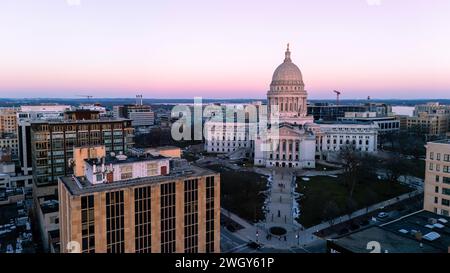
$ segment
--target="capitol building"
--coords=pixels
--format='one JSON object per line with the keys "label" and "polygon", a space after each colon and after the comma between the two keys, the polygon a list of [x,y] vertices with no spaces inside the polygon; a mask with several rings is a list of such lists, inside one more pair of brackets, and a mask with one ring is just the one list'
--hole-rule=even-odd
{"label": "capitol building", "polygon": [[[265,115],[263,119],[228,120],[223,122],[216,119],[211,119],[205,122],[205,150],[209,153],[226,154],[231,158],[251,158],[256,166],[296,168],[315,168],[316,159],[335,161],[340,151],[345,147],[350,147],[355,150],[370,153],[377,151],[377,144],[378,126],[372,123],[352,122],[315,122],[313,117],[307,114],[307,93],[301,72],[298,66],[292,62],[291,55],[288,44],[283,62],[274,71],[267,96],[267,105],[255,104],[252,109],[256,107],[258,113]],[[256,123],[264,123],[267,130],[262,134]]]}

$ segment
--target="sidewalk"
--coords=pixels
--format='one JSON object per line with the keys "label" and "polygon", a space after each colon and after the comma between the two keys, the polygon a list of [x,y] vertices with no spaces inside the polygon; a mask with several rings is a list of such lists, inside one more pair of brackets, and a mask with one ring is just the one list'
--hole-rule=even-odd
{"label": "sidewalk", "polygon": [[[389,206],[410,198],[414,197],[418,195],[423,194],[423,190],[416,190],[388,200],[369,206],[371,207],[364,208],[354,212],[349,216],[348,214],[335,218],[332,222],[334,226],[340,223],[345,222],[358,217],[369,213],[377,210],[383,207]],[[331,226],[329,221],[317,225],[309,228],[304,231],[312,234],[313,233],[322,230]]]}

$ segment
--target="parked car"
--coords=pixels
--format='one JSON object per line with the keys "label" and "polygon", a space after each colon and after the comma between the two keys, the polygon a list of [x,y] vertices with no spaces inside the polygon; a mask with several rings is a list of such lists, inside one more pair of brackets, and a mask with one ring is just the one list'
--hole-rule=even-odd
{"label": "parked car", "polygon": [[386,219],[389,215],[388,213],[384,212],[380,212],[379,214],[378,212],[377,218],[381,220],[384,219]]}

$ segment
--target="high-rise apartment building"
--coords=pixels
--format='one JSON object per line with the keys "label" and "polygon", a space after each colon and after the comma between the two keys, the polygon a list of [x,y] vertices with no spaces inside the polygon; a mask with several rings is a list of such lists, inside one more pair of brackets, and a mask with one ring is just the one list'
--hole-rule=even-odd
{"label": "high-rise apartment building", "polygon": [[59,178],[60,224],[61,252],[131,253],[171,253],[220,252],[220,177],[218,173],[187,164],[179,164],[171,169],[170,159],[159,156],[127,157],[121,154],[120,156],[97,159],[85,160],[85,177],[67,176]]}
{"label": "high-rise apartment building", "polygon": [[82,112],[67,112],[65,120],[36,120],[30,122],[30,134],[31,152],[35,197],[50,194],[54,194],[57,187],[57,181],[58,177],[72,174],[73,170],[69,163],[73,158],[74,147],[86,147],[91,146],[104,145],[106,153],[121,153],[125,154],[133,144],[133,129],[131,126],[131,121],[127,119],[100,119],[98,112],[93,112],[90,117],[87,111]]}
{"label": "high-rise apartment building", "polygon": [[450,216],[450,139],[430,142],[426,143],[426,161],[425,182],[424,209],[436,213],[447,216]]}

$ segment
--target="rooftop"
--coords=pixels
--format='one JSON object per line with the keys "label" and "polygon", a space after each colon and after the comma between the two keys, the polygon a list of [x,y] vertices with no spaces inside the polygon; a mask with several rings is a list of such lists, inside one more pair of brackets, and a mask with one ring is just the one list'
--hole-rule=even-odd
{"label": "rooftop", "polygon": [[[118,164],[131,163],[138,162],[155,160],[164,159],[168,159],[168,158],[161,156],[153,156],[149,154],[147,154],[143,156],[124,157],[124,159],[120,159],[121,154],[113,157],[111,156],[104,157],[104,163],[108,165],[109,164],[114,164],[112,165]],[[99,159],[93,158],[95,159],[85,159],[86,162],[91,166],[95,164],[96,165],[102,164],[103,159]]]}
{"label": "rooftop", "polygon": [[57,124],[55,125],[62,124],[67,124],[88,123],[97,123],[114,122],[118,122],[131,121],[131,119],[121,118],[104,117],[100,117],[100,119],[96,119],[78,120],[69,120],[53,119],[37,120],[33,120],[29,122],[32,124]]}
{"label": "rooftop", "polygon": [[429,142],[430,143],[445,144],[450,144],[450,139],[440,139],[442,140],[438,140]]}
{"label": "rooftop", "polygon": [[95,184],[91,184],[88,180],[83,177],[68,176],[60,177],[60,181],[65,185],[69,192],[73,195],[80,195],[98,192],[115,190],[128,187],[144,185],[148,185],[172,181],[181,178],[186,179],[209,175],[214,175],[216,172],[191,165],[184,165],[176,168],[172,168],[169,175],[146,177],[118,181],[110,183]]}
{"label": "rooftop", "polygon": [[43,214],[54,213],[54,212],[58,212],[59,208],[59,204],[58,200],[48,200],[50,201],[46,201],[40,204],[40,208],[41,208]]}
{"label": "rooftop", "polygon": [[[450,217],[443,216],[430,212],[422,210],[398,219],[380,226],[372,226],[332,240],[334,244],[356,253],[367,253],[372,250],[367,248],[367,243],[373,241],[380,243],[382,252],[397,253],[448,253],[450,245]],[[420,233],[421,240],[415,237]]]}
{"label": "rooftop", "polygon": [[350,119],[352,120],[343,120],[331,121],[319,120],[315,121],[316,124],[323,125],[373,125],[373,123],[372,121],[368,121],[358,120]]}

